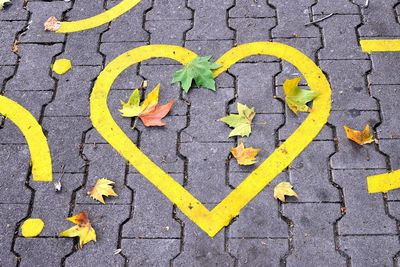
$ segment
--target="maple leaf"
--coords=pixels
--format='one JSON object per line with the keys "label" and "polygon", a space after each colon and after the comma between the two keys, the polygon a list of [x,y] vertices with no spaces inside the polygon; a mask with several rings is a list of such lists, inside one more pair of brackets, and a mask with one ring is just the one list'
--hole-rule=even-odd
{"label": "maple leaf", "polygon": [[247,106],[240,103],[237,103],[238,114],[231,114],[227,116],[220,119],[218,120],[225,123],[230,127],[235,128],[230,132],[229,137],[236,136],[249,136],[251,132],[251,124],[254,117],[256,113],[254,107],[250,109]]}
{"label": "maple leaf", "polygon": [[283,87],[285,94],[285,99],[288,106],[297,116],[298,111],[299,112],[310,112],[311,110],[306,104],[316,98],[317,94],[313,91],[309,90],[305,90],[298,87],[298,85],[301,79],[301,77],[300,76],[293,79],[289,79],[284,82]]}
{"label": "maple leaf", "polygon": [[346,126],[344,126],[344,129],[346,133],[348,139],[360,145],[362,145],[372,143],[374,142],[374,138],[371,132],[368,123],[362,131],[355,130]]}
{"label": "maple leaf", "polygon": [[212,56],[208,56],[202,57],[199,56],[187,64],[182,69],[175,72],[173,77],[172,84],[180,82],[183,89],[186,93],[190,90],[193,80],[194,80],[197,87],[204,87],[209,89],[215,92],[215,82],[212,70],[218,69],[221,65],[215,63],[209,62]]}
{"label": "maple leaf", "polygon": [[95,185],[88,193],[89,196],[96,200],[97,200],[102,203],[105,204],[105,202],[103,196],[118,196],[113,189],[112,184],[113,186],[114,182],[105,178],[102,178],[97,180]]}
{"label": "maple leaf", "polygon": [[237,147],[232,148],[231,151],[232,155],[236,158],[239,165],[252,165],[256,163],[256,158],[257,154],[262,150],[260,149],[251,147],[245,148],[244,144],[240,143]]}
{"label": "maple leaf", "polygon": [[6,4],[10,4],[11,2],[11,0],[0,0],[0,10],[4,10],[3,9]]}
{"label": "maple leaf", "polygon": [[292,189],[294,187],[288,182],[282,182],[275,186],[274,191],[274,198],[277,199],[282,200],[280,201],[285,202],[285,196],[292,196],[297,197],[297,193]]}
{"label": "maple leaf", "polygon": [[60,232],[60,236],[65,237],[79,237],[79,242],[81,249],[84,244],[85,244],[91,241],[97,242],[96,241],[96,233],[94,229],[92,228],[91,223],[89,219],[87,211],[83,211],[78,214],[72,217],[66,219],[77,225],[61,233]]}
{"label": "maple leaf", "polygon": [[141,105],[140,102],[140,96],[139,89],[135,89],[127,102],[121,101],[122,107],[119,111],[123,117],[139,117],[142,121],[145,126],[163,126],[166,124],[162,120],[169,112],[173,105],[174,101],[172,100],[165,105],[158,105],[160,84],[158,84],[148,95]]}

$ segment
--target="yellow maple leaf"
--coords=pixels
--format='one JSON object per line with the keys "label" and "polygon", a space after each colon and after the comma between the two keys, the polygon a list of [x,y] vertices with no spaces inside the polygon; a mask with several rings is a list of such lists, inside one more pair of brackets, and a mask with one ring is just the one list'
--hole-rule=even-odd
{"label": "yellow maple leaf", "polygon": [[112,184],[113,186],[114,182],[105,178],[102,178],[97,180],[95,185],[88,193],[89,196],[96,200],[97,200],[102,203],[105,204],[105,202],[103,196],[118,196],[113,189]]}
{"label": "yellow maple leaf", "polygon": [[85,211],[83,211],[78,214],[72,217],[66,219],[77,225],[61,233],[60,232],[60,236],[65,237],[79,237],[79,242],[81,249],[84,244],[85,244],[91,241],[97,242],[96,241],[96,233],[92,226],[88,216],[88,213]]}
{"label": "yellow maple leaf", "polygon": [[292,196],[297,197],[297,193],[292,189],[294,187],[288,182],[282,182],[275,186],[274,191],[274,198],[277,199],[282,200],[280,201],[285,202],[285,196]]}
{"label": "yellow maple leaf", "polygon": [[309,112],[312,110],[307,105],[308,102],[310,102],[318,96],[314,91],[301,89],[298,85],[301,80],[300,76],[293,79],[289,79],[284,82],[283,87],[285,94],[285,100],[289,108],[297,115],[298,112]]}
{"label": "yellow maple leaf", "polygon": [[257,154],[262,150],[260,149],[251,147],[245,148],[243,143],[241,143],[236,147],[232,148],[231,151],[232,155],[236,158],[239,165],[251,165],[257,163],[256,158]]}
{"label": "yellow maple leaf", "polygon": [[346,133],[348,139],[360,145],[362,145],[372,143],[374,142],[374,138],[370,130],[370,128],[368,123],[362,131],[355,130],[346,126],[344,126],[344,129]]}
{"label": "yellow maple leaf", "polygon": [[126,117],[135,117],[151,112],[157,105],[159,100],[159,96],[160,84],[156,84],[158,85],[148,94],[146,98],[140,106],[140,95],[139,88],[135,89],[133,93],[131,95],[128,101],[129,102],[120,101],[122,105],[122,109],[119,110],[121,114],[121,116]]}

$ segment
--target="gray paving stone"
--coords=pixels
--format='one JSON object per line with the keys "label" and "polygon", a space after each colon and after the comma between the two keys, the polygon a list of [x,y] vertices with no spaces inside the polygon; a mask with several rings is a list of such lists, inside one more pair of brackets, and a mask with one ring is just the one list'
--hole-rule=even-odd
{"label": "gray paving stone", "polygon": [[[144,177],[139,174],[129,174],[127,178],[127,185],[135,192],[132,218],[128,222],[124,224],[122,234],[123,238],[180,238],[181,232],[181,227],[178,221],[174,219],[173,206],[171,202],[152,184]],[[183,174],[171,174],[181,184],[183,180]],[[179,250],[179,243],[177,244],[171,241],[167,243],[174,246],[169,249]],[[128,243],[136,244],[140,244],[140,240],[133,241],[133,240]],[[149,241],[143,241],[147,244],[153,244]],[[145,254],[147,252],[143,251],[141,253]]]}
{"label": "gray paving stone", "polygon": [[396,222],[388,217],[385,213],[384,203],[381,194],[368,194],[366,179],[367,177],[376,173],[376,171],[366,170],[333,170],[333,180],[342,188],[344,196],[344,201],[346,210],[345,214],[338,223],[340,235],[359,234],[397,234]]}
{"label": "gray paving stone", "polygon": [[15,229],[17,223],[25,217],[28,210],[28,204],[0,204],[1,215],[0,218],[0,234],[1,238],[0,240],[0,244],[2,248],[0,251],[0,266],[16,266],[17,262],[17,256],[11,252],[12,246],[12,241],[14,237],[14,233]]}
{"label": "gray paving stone", "polygon": [[362,147],[355,143],[347,139],[343,126],[346,125],[351,128],[362,131],[367,123],[372,127],[378,122],[378,112],[370,111],[347,110],[349,111],[340,112],[332,111],[329,121],[336,127],[338,142],[338,152],[332,156],[331,161],[332,167],[335,169],[362,169],[366,168],[379,169],[385,169],[386,167],[385,157],[378,152],[373,144]]}
{"label": "gray paving stone", "polygon": [[120,226],[129,216],[129,212],[130,208],[129,205],[101,205],[77,205],[74,211],[74,214],[78,213],[83,210],[87,211],[93,227],[95,229],[97,237],[97,242],[86,244],[83,249],[78,250],[66,258],[65,265],[70,266],[124,266],[124,258],[119,254],[114,254],[114,250],[119,248],[119,232]]}
{"label": "gray paving stone", "polygon": [[227,10],[234,5],[234,0],[227,0],[219,1],[218,5],[211,1],[202,0],[198,1],[188,0],[188,6],[194,10],[194,25],[192,29],[188,31],[186,36],[187,40],[214,40],[233,39],[234,35],[233,31],[229,29],[226,20],[227,14]]}
{"label": "gray paving stone", "polygon": [[389,1],[374,2],[370,2],[368,8],[363,9],[364,23],[359,29],[360,37],[400,37],[400,26],[397,19],[396,15],[394,11],[394,6],[399,2],[395,0],[387,0]]}
{"label": "gray paving stone", "polygon": [[[84,203],[88,204],[99,203],[91,198],[87,194],[96,183],[97,180],[101,178],[106,178],[115,182],[114,187],[115,192],[118,194],[118,197],[106,197],[105,199],[106,203],[111,205],[120,204],[130,204],[131,200],[131,191],[124,185],[126,164],[124,158],[118,154],[119,153],[110,146],[112,145],[104,144],[97,144],[96,146],[86,145],[84,148],[83,152],[89,162],[88,173],[85,186],[77,192],[76,202],[80,204]],[[104,161],[105,157],[108,159],[106,163]]]}
{"label": "gray paving stone", "polygon": [[52,58],[63,49],[61,44],[50,45],[28,44],[19,44],[19,50],[20,60],[18,69],[15,75],[6,85],[5,89],[9,91],[18,90],[32,91],[35,90],[53,90],[55,83],[49,74],[51,66]]}
{"label": "gray paving stone", "polygon": [[[68,21],[81,20],[98,14],[104,11],[104,3],[101,1],[94,1],[76,0],[74,3],[73,8],[67,12],[67,16],[66,20]],[[93,29],[90,30],[93,31]],[[72,33],[75,34],[77,33]]]}
{"label": "gray paving stone", "polygon": [[0,59],[1,65],[15,65],[17,62],[17,54],[12,52],[12,48],[18,32],[24,27],[25,23],[24,21],[6,21],[8,22],[3,22],[1,23],[2,25],[0,29],[0,36],[2,36],[2,44],[0,47]]}
{"label": "gray paving stone", "polygon": [[224,238],[224,231],[219,232],[214,238],[210,238],[206,233],[201,230],[195,225],[189,221],[185,223],[184,232],[184,240],[182,251],[172,262],[173,266],[194,266],[198,267],[207,266],[233,266],[234,259],[227,251]]}
{"label": "gray paving stone", "polygon": [[[254,107],[257,113],[279,113],[283,112],[281,103],[278,100],[274,99],[274,77],[279,71],[279,63],[240,63],[231,67],[230,72],[236,76],[237,92],[237,96],[236,101],[246,105],[250,107]],[[232,108],[236,113],[236,104],[232,104]]]}
{"label": "gray paving stone", "polygon": [[[328,202],[340,201],[339,195],[339,191],[334,188],[330,181],[330,177],[328,169],[330,155],[335,152],[333,141],[314,141],[293,162],[289,168],[290,179],[295,188],[295,190],[299,196],[296,201],[301,202]],[[294,200],[291,198],[290,202]]]}
{"label": "gray paving stone", "polygon": [[51,101],[53,92],[49,91],[22,91],[15,90],[11,91],[6,91],[4,95],[9,98],[15,101],[21,105],[26,109],[37,119],[38,121],[41,115],[43,106]]}
{"label": "gray paving stone", "polygon": [[[257,157],[258,161],[256,164],[249,166],[242,166],[238,165],[236,159],[232,158],[230,161],[230,171],[237,172],[250,172],[263,163],[264,160],[268,158],[270,154],[272,154],[275,149],[276,136],[275,134],[280,125],[282,124],[284,119],[282,114],[259,114],[254,117],[252,128],[252,134],[247,138],[238,138],[237,143],[243,142],[246,147],[255,147],[261,149]],[[226,139],[228,133],[225,128],[224,132],[225,134]],[[232,144],[232,147],[237,145]]]}
{"label": "gray paving stone", "polygon": [[313,12],[313,14],[328,14],[332,13],[345,14],[359,14],[359,10],[356,4],[346,0],[339,0],[335,1],[325,0],[319,0],[317,4],[312,8]]}
{"label": "gray paving stone", "polygon": [[63,12],[64,12],[70,7],[70,3],[65,2],[61,1],[45,2],[34,2],[30,1],[27,6],[27,10],[31,13],[29,29],[27,30],[25,34],[20,37],[20,42],[23,43],[29,42],[30,43],[34,42],[37,43],[44,43],[61,42],[65,39],[64,35],[52,32],[45,32],[43,23],[51,16],[55,16],[60,19]]}
{"label": "gray paving stone", "polygon": [[372,71],[368,78],[369,78],[369,83],[373,85],[376,84],[400,84],[400,78],[393,70],[398,68],[400,65],[400,53],[392,52],[388,53],[375,53],[371,54],[372,64]]}
{"label": "gray paving stone", "polygon": [[393,258],[398,251],[398,237],[394,236],[349,236],[347,237],[340,237],[340,241],[343,247],[345,252],[351,257],[351,262],[353,267],[370,266],[390,266],[394,265]]}
{"label": "gray paving stone", "polygon": [[[229,228],[229,236],[232,238],[287,238],[288,234],[288,227],[285,221],[281,217],[279,211],[279,204],[273,197],[273,191],[275,186],[286,177],[283,173],[277,178],[276,178],[259,194],[245,207],[241,211],[240,215],[236,219]],[[230,179],[235,186],[241,181],[249,175],[249,173],[230,173]]]}
{"label": "gray paving stone", "polygon": [[[189,30],[192,26],[191,20],[149,20],[145,22],[145,28],[150,34],[150,40],[151,44],[166,44],[183,46],[184,42],[183,38],[185,32]],[[166,33],[166,27],[169,30]]]}
{"label": "gray paving stone", "polygon": [[400,154],[398,153],[400,146],[400,140],[396,139],[392,140],[379,140],[379,146],[382,152],[390,156],[391,167],[395,170],[400,169]]}
{"label": "gray paving stone", "polygon": [[[100,46],[100,52],[106,56],[106,65],[110,63],[114,59],[118,56],[135,48],[139,46],[146,45],[146,43],[142,42],[126,42],[122,43],[102,43]],[[131,90],[139,87],[143,79],[137,75],[138,71],[137,64],[135,64],[123,72],[114,82],[112,88],[115,89],[129,89]]]}
{"label": "gray paving stone", "polygon": [[163,21],[168,20],[179,20],[192,19],[192,13],[191,9],[187,8],[185,0],[171,0],[167,1],[163,0],[154,0],[152,8],[150,11],[146,13],[146,20],[150,21],[151,20],[159,20]]}
{"label": "gray paving stone", "polygon": [[[291,46],[295,48],[307,56],[315,62],[316,62],[316,58],[317,52],[322,46],[320,38],[291,38],[287,39],[283,38],[274,38],[273,40],[277,42],[283,43]],[[286,61],[282,61],[281,71],[274,80],[277,85],[283,85],[284,81],[289,78],[293,78],[302,74],[296,68]],[[306,85],[304,78],[300,83],[300,84]]]}
{"label": "gray paving stone", "polygon": [[51,144],[50,148],[53,164],[53,172],[61,172],[61,166],[64,165],[65,172],[84,172],[84,160],[80,157],[81,141],[83,132],[90,128],[89,119],[82,117],[45,117],[43,120],[43,126],[47,133],[48,142]]}
{"label": "gray paving stone", "polygon": [[229,17],[236,18],[257,18],[274,17],[275,15],[275,9],[265,1],[258,1],[254,2],[250,1],[236,1],[235,6],[229,10]]}
{"label": "gray paving stone", "polygon": [[[188,94],[189,101],[191,102],[190,109],[190,124],[182,132],[181,142],[229,142],[228,137],[230,130],[226,125],[218,120],[226,115],[226,107],[229,101],[234,98],[234,92],[233,88],[221,88],[214,92],[206,89],[200,88],[199,89],[195,88]],[[210,113],[204,113],[204,110],[210,110]]]}
{"label": "gray paving stone", "polygon": [[283,209],[284,213],[293,223],[293,250],[287,259],[287,266],[306,266],[310,265],[315,266],[344,266],[346,261],[335,249],[334,239],[333,224],[340,216],[340,208],[339,204],[304,203],[298,204],[286,204]]}
{"label": "gray paving stone", "polygon": [[72,240],[61,239],[23,238],[16,238],[15,249],[21,256],[20,266],[35,266],[40,267],[53,266],[57,266],[61,265],[63,257],[71,251],[72,247]]}
{"label": "gray paving stone", "polygon": [[[0,203],[29,203],[31,192],[25,185],[25,183],[29,167],[30,161],[29,151],[26,145],[5,145],[1,144],[0,147],[0,153],[2,160],[0,164],[0,169],[2,174],[0,178]],[[3,130],[0,130],[0,135],[1,135]]]}
{"label": "gray paving stone", "polygon": [[376,100],[369,95],[369,88],[365,79],[366,74],[370,68],[370,63],[365,60],[320,60],[320,68],[326,73],[330,83],[332,92],[332,110],[347,110],[351,109],[364,110],[378,110],[378,104]]}
{"label": "gray paving stone", "polygon": [[[265,41],[270,40],[269,32],[275,25],[275,18],[230,18],[228,21],[229,26],[236,30],[236,42],[241,44],[242,43],[252,42],[259,41]],[[249,28],[255,29],[249,32]]]}
{"label": "gray paving stone", "polygon": [[[82,174],[78,174],[65,173],[63,176],[62,173],[53,173],[53,182],[47,183],[30,181],[30,186],[35,190],[34,201],[32,207],[32,213],[30,217],[35,218],[40,218],[44,220],[45,226],[40,236],[43,237],[57,237],[59,233],[70,227],[70,222],[64,219],[68,216],[73,192],[83,183],[84,175]],[[62,189],[59,193],[55,191],[54,182],[61,181]],[[68,248],[62,256],[66,255],[71,250],[72,242],[63,242],[65,243],[69,243]],[[22,238],[19,242],[25,247],[25,242]]]}
{"label": "gray paving stone", "polygon": [[[140,2],[133,8],[112,22],[111,22],[109,30],[104,33],[102,37],[102,42],[117,42],[148,41],[148,33],[142,28],[143,22],[143,14],[147,9],[151,7],[151,0],[146,0]],[[121,1],[114,0],[107,2],[107,9],[111,8]]]}
{"label": "gray paving stone", "polygon": [[230,239],[230,245],[229,249],[230,253],[234,255],[238,260],[238,266],[278,266],[280,262],[280,258],[282,258],[287,250],[288,245],[286,239]]}
{"label": "gray paving stone", "polygon": [[0,92],[1,90],[2,92],[3,86],[6,82],[9,79],[13,76],[15,68],[15,66],[0,66],[0,79],[1,87]]}
{"label": "gray paving stone", "polygon": [[[320,22],[318,24],[322,29],[324,41],[324,47],[319,52],[319,58],[322,59],[367,59],[367,54],[362,52],[356,34],[356,28],[361,22],[359,15],[335,15],[328,19]],[[314,16],[314,20],[319,19],[325,15]]]}
{"label": "gray paving stone", "polygon": [[268,2],[276,7],[278,24],[272,31],[272,35],[274,38],[279,37],[319,37],[319,32],[318,28],[314,26],[309,26],[307,27],[303,25],[310,22],[310,7],[314,4],[314,0],[308,0],[299,2],[295,1],[287,0],[272,0]]}
{"label": "gray paving stone", "polygon": [[400,85],[379,85],[375,86],[371,86],[371,91],[373,96],[377,98],[379,101],[381,111],[381,115],[383,118],[382,124],[378,128],[377,134],[379,138],[389,138],[400,139],[400,127],[399,123],[400,119],[400,115],[397,111],[398,109],[396,107],[400,101]]}
{"label": "gray paving stone", "polygon": [[6,6],[2,12],[0,14],[0,21],[5,20],[5,21],[20,20],[25,20],[25,22],[28,18],[28,13],[24,7],[25,1],[23,0],[14,0],[11,5]]}
{"label": "gray paving stone", "polygon": [[194,142],[190,143],[182,143],[180,149],[180,153],[188,159],[188,180],[186,188],[203,203],[219,203],[221,199],[225,197],[230,192],[230,188],[226,184],[226,172],[225,170],[226,162],[232,146],[230,143],[203,143]]}
{"label": "gray paving stone", "polygon": [[170,265],[170,260],[174,258],[179,252],[180,240],[178,239],[122,239],[122,246],[124,255],[128,258],[128,266],[150,266],[159,267],[166,266]]}
{"label": "gray paving stone", "polygon": [[100,71],[100,67],[84,66],[75,66],[66,74],[58,76],[58,81],[57,88],[54,100],[50,104],[46,106],[45,112],[45,116],[89,116],[90,113],[89,108],[89,96],[93,86],[93,81],[98,75]]}

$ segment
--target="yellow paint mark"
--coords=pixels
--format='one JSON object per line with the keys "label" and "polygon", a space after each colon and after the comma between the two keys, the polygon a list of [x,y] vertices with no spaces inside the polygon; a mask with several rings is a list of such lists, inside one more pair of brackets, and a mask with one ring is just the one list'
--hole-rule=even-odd
{"label": "yellow paint mark", "polygon": [[52,181],[52,163],[47,140],[43,132],[41,127],[31,113],[23,107],[14,101],[4,96],[0,96],[0,114],[11,120],[20,130],[26,139],[31,156],[32,163],[32,175],[34,181],[39,181],[48,182]]}
{"label": "yellow paint mark", "polygon": [[372,176],[367,177],[368,191],[370,194],[375,193],[385,193],[391,190],[397,189],[400,188],[400,170],[396,170],[398,171],[395,171],[383,174]]}
{"label": "yellow paint mark", "polygon": [[42,219],[38,218],[30,218],[26,220],[25,220],[21,227],[21,232],[23,237],[29,238],[38,236],[42,231],[45,225]]}
{"label": "yellow paint mark", "polygon": [[61,22],[59,29],[55,32],[60,33],[68,33],[82,31],[94,28],[100,26],[109,22],[117,18],[131,9],[137,5],[142,0],[122,0],[119,4],[104,12],[92,17],[80,20],[67,22],[65,21]]}
{"label": "yellow paint mark", "polygon": [[68,59],[59,59],[55,61],[52,67],[52,70],[56,73],[60,75],[67,73],[72,67],[72,64],[70,60]]}
{"label": "yellow paint mark", "polygon": [[360,43],[362,51],[367,53],[380,52],[400,52],[400,39],[384,39],[380,40],[360,40]]}
{"label": "yellow paint mark", "polygon": [[308,116],[295,132],[235,189],[212,210],[208,210],[205,206],[172,177],[147,157],[128,137],[114,121],[107,105],[107,98],[112,85],[116,78],[129,67],[137,63],[153,58],[167,58],[175,60],[183,64],[187,64],[198,56],[195,53],[183,47],[168,45],[151,45],[139,47],[122,54],[108,64],[100,74],[93,89],[90,100],[91,118],[93,125],[102,136],[127,160],[145,177],[152,183],[189,218],[211,237],[215,236],[223,227],[228,225],[233,218],[239,215],[241,209],[246,205],[302,152],[317,135],[326,123],[330,113],[331,103],[331,91],[329,83],[319,67],[308,57],[294,48],[285,44],[269,42],[256,42],[240,45],[231,49],[215,62],[222,66],[213,72],[215,77],[222,73],[234,64],[244,58],[255,55],[271,55],[287,61],[296,67],[304,76],[311,90],[317,93],[318,97],[314,100],[312,110]]}

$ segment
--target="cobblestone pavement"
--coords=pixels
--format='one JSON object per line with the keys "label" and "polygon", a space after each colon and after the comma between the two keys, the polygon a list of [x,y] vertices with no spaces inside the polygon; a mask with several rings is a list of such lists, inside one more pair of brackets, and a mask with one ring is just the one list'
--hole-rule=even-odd
{"label": "cobblestone pavement", "polygon": [[[113,22],[88,31],[65,35],[43,32],[43,22],[51,15],[68,20],[82,19],[99,13],[117,4],[118,0],[83,0],[61,1],[13,0],[13,5],[0,13],[0,88],[2,94],[17,101],[29,110],[41,124],[48,138],[53,159],[54,179],[59,180],[64,164],[63,191],[55,194],[53,184],[39,183],[31,181],[29,152],[24,138],[12,122],[2,119],[0,130],[0,266],[306,266],[399,266],[400,190],[384,194],[367,195],[366,176],[400,168],[400,74],[400,53],[378,53],[370,55],[360,52],[359,39],[400,38],[400,5],[398,0],[371,0],[367,9],[363,0],[146,0]],[[89,117],[89,95],[98,74],[117,55],[142,45],[164,43],[184,46],[202,55],[212,55],[215,59],[237,44],[260,40],[270,40],[288,44],[301,50],[317,63],[327,75],[333,89],[333,109],[328,123],[319,135],[291,166],[258,195],[229,226],[212,239],[190,221],[116,152],[92,127]],[[256,120],[268,124],[255,124],[247,144],[262,147],[261,158],[265,158],[298,126],[305,116],[295,117],[276,96],[282,96],[282,81],[298,73],[292,66],[275,58],[259,56],[240,61],[217,79],[218,91],[193,90],[188,94],[182,93],[179,87],[170,85],[171,76],[180,66],[169,60],[151,60],[130,68],[122,74],[114,84],[108,102],[116,120],[136,144],[166,171],[170,173],[207,206],[212,208],[253,169],[240,167],[229,157],[229,150],[239,140],[227,139],[229,128],[215,120],[235,110],[237,101],[255,107],[258,113]],[[119,117],[119,99],[125,99],[146,78],[151,88],[161,81],[161,104],[172,98],[176,100],[172,113],[166,119],[168,126],[162,129],[144,128],[140,122],[136,130],[131,129],[132,121]],[[57,237],[59,233],[72,225],[64,219],[83,210],[88,210],[99,239],[79,250],[77,240]],[[115,181],[119,198],[109,198],[106,205],[96,203],[85,194],[99,177],[107,177]],[[346,124],[353,128],[361,128],[369,122],[379,142],[361,149],[346,139],[342,126]],[[39,238],[21,238],[19,227],[26,217],[41,217],[47,224]],[[300,197],[282,205],[273,198],[273,186],[284,180],[291,181]],[[50,65],[59,57],[73,60],[74,68],[62,77],[51,72]],[[335,16],[314,25],[304,25],[331,13]],[[19,53],[13,53],[10,48],[15,41],[19,42]],[[117,248],[122,248],[121,254],[113,255]]]}

